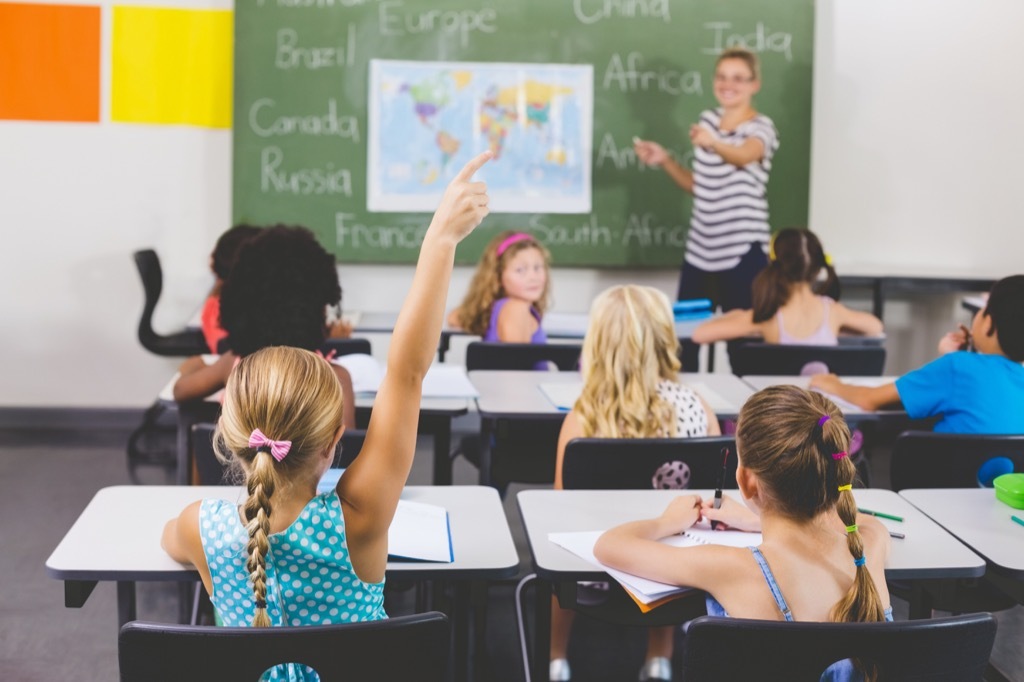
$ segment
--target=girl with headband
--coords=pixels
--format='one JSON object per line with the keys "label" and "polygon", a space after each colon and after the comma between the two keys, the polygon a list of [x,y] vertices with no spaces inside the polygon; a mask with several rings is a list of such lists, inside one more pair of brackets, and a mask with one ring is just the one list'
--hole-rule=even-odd
{"label": "girl with headband", "polygon": [[[675,498],[659,518],[623,524],[604,533],[595,545],[595,557],[608,566],[660,582],[693,587],[706,592],[708,615],[769,620],[828,622],[892,621],[892,612],[883,570],[890,549],[888,530],[874,518],[858,513],[853,490],[856,468],[847,455],[850,433],[837,406],[821,394],[782,384],[757,392],[742,406],[737,427],[737,484],[747,506],[727,497],[719,510],[713,509],[713,500],[690,495]],[[760,545],[743,548],[715,545],[675,548],[658,541],[686,530],[704,517],[738,530],[760,531],[764,536]],[[834,664],[822,679],[839,680],[860,679],[859,663],[847,660]],[[784,671],[765,671],[765,678],[785,677]]]}
{"label": "girl with headband", "polygon": [[[468,163],[450,184],[425,235],[411,287],[396,322],[384,378],[375,403],[362,450],[331,492],[317,495],[317,483],[331,464],[344,428],[339,426],[344,405],[341,388],[329,364],[312,352],[290,347],[269,347],[245,356],[228,377],[222,414],[214,438],[216,449],[241,468],[247,492],[240,504],[210,498],[191,504],[165,527],[161,546],[177,561],[195,565],[223,625],[260,627],[329,624],[384,619],[383,592],[388,549],[388,531],[413,461],[423,379],[437,348],[456,246],[488,214],[486,185],[470,178],[492,155],[487,151]],[[262,679],[319,680],[302,664],[283,664],[265,673]]]}
{"label": "girl with headband", "polygon": [[523,232],[502,231],[486,247],[462,304],[449,315],[448,324],[483,337],[483,341],[497,341],[509,343],[545,343],[546,336],[541,326],[543,314],[550,304],[549,269],[550,255],[546,248],[531,235]]}

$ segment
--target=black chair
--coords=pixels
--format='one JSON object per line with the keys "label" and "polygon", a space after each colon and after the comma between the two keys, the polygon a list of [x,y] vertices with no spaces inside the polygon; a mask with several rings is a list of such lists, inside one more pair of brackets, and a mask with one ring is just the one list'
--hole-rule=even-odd
{"label": "black chair", "polygon": [[687,624],[680,679],[693,682],[751,679],[783,679],[795,682],[817,682],[824,670],[834,662],[853,657],[876,666],[879,680],[946,682],[983,681],[996,632],[996,621],[990,613],[978,613],[952,618],[904,621],[891,623],[821,623],[766,621],[702,616]]}
{"label": "black chair", "polygon": [[488,342],[479,341],[468,344],[466,352],[466,366],[468,371],[479,370],[534,370],[539,363],[548,362],[553,363],[560,371],[572,371],[577,369],[582,348],[581,344],[539,344]]}
{"label": "black chair", "polygon": [[161,335],[155,332],[152,326],[152,316],[162,292],[162,271],[159,259],[154,250],[147,249],[134,252],[134,259],[145,291],[145,301],[138,327],[138,338],[143,347],[157,355],[185,357],[205,353],[209,350],[201,332],[197,330],[185,330],[167,335]]}
{"label": "black chair", "polygon": [[[736,489],[735,475],[737,463],[735,441],[734,437],[710,437],[705,438],[640,439],[580,438],[571,440],[566,446],[562,468],[563,487],[567,489],[611,490],[616,489],[646,489],[668,487],[686,487],[694,489],[709,489],[717,487],[722,470],[722,448],[730,448],[724,488]],[[685,464],[685,473],[681,473],[676,463]]]}
{"label": "black chair", "polygon": [[893,446],[890,466],[891,488],[897,491],[909,488],[939,488],[978,487],[978,472],[982,464],[995,457],[1004,457],[1012,461],[1014,471],[1024,472],[1024,435],[979,435],[935,433],[924,431],[906,431],[898,437]]}
{"label": "black chair", "polygon": [[336,357],[353,354],[372,354],[370,340],[363,338],[330,338],[325,341],[321,351],[324,355],[328,355],[333,351]]}
{"label": "black chair", "polygon": [[[489,479],[481,481],[496,486],[503,496],[509,482],[540,484],[553,482],[558,437],[564,416],[559,415],[550,419],[497,420],[493,423],[484,423],[484,432],[491,441],[485,444],[475,435],[464,437],[454,455],[462,454],[473,464],[479,466],[481,448],[489,446],[491,467]],[[531,344],[484,342],[472,342],[467,346],[466,359],[467,370],[536,370],[538,365],[547,362],[553,363],[559,370],[570,371],[577,369],[582,348],[581,344]]]}
{"label": "black chair", "polygon": [[885,347],[878,346],[813,346],[772,344],[745,341],[728,343],[729,359],[733,374],[740,376],[765,375],[800,375],[806,365],[813,362],[824,363],[830,372],[843,376],[880,376],[883,372],[886,355]]}
{"label": "black chair", "polygon": [[369,622],[319,626],[252,628],[184,626],[133,621],[122,626],[118,642],[121,682],[177,682],[181,680],[222,679],[255,681],[268,669],[283,663],[302,663],[315,669],[323,682],[361,680],[441,682],[447,676],[450,640],[450,628],[447,618],[438,611]]}
{"label": "black chair", "polygon": [[[192,426],[192,440],[197,471],[199,476],[198,485],[213,485],[232,484],[227,469],[215,455],[213,443],[215,425],[210,423],[199,423]],[[332,468],[345,468],[353,462],[360,452],[367,432],[357,429],[346,429],[336,450]]]}

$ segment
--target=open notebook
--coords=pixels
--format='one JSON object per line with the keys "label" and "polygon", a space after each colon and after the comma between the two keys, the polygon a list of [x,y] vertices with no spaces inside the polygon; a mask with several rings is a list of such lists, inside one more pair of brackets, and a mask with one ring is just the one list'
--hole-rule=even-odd
{"label": "open notebook", "polygon": [[[404,500],[400,500],[388,533],[388,558],[392,561],[417,561],[447,563],[452,563],[454,559],[449,517],[446,509],[437,505]],[[321,494],[334,489],[344,469],[328,469],[318,484],[317,492]]]}
{"label": "open notebook", "polygon": [[[435,364],[428,369],[423,382],[423,398],[478,398],[478,392],[469,380],[464,367]],[[385,366],[372,356],[364,354],[349,354],[331,359],[331,361],[347,369],[353,381],[353,389],[356,394],[376,394],[385,375]]]}
{"label": "open notebook", "polygon": [[[672,597],[688,592],[691,588],[654,581],[611,568],[598,561],[593,552],[594,546],[603,531],[593,531],[550,533],[548,539],[555,544],[569,551],[606,572],[624,588],[644,611],[648,610]],[[714,531],[706,527],[696,526],[681,534],[662,539],[661,543],[676,547],[692,547],[711,544],[735,547],[758,546],[762,540],[761,534],[736,531]]]}

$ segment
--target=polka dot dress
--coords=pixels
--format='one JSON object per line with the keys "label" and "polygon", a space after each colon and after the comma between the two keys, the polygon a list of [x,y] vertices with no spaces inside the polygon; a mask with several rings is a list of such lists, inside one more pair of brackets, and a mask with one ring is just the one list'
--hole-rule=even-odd
{"label": "polka dot dress", "polygon": [[[317,625],[377,620],[387,617],[383,607],[383,583],[365,583],[357,577],[352,567],[347,546],[341,503],[335,490],[313,498],[288,529],[269,536],[270,550],[267,556],[267,613],[273,626]],[[224,626],[249,627],[255,614],[254,594],[246,570],[248,534],[240,519],[238,506],[228,500],[207,500],[202,501],[200,512],[200,533],[213,584],[212,602]],[[272,669],[261,679],[307,681],[319,679],[307,666],[283,665]]]}
{"label": "polka dot dress", "polygon": [[658,382],[657,392],[660,397],[674,407],[676,418],[674,435],[667,428],[662,435],[668,437],[687,438],[708,436],[708,416],[697,394],[687,386],[671,380],[663,379]]}

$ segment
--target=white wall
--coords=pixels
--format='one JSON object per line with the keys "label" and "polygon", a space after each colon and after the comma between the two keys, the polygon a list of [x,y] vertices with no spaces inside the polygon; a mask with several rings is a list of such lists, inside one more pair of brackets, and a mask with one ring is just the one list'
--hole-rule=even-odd
{"label": "white wall", "polygon": [[[110,124],[41,124],[2,121],[0,125],[0,222],[4,233],[0,306],[0,406],[144,406],[172,373],[176,361],[157,358],[140,349],[134,332],[143,297],[130,255],[134,249],[156,247],[165,267],[165,291],[155,319],[159,331],[182,325],[212,282],[205,266],[209,248],[230,220],[230,131]],[[958,266],[1002,273],[1018,270],[1022,241],[1013,202],[1024,144],[1011,118],[1023,105],[1012,32],[1024,24],[1024,2],[1002,0],[819,0],[817,12],[811,222],[841,262]],[[409,267],[343,266],[342,279],[347,309],[397,309],[412,273]],[[642,281],[673,292],[676,272],[561,270],[555,273],[557,310],[585,310],[596,291],[619,281]],[[888,318],[903,366],[929,351],[936,331],[954,311],[947,298],[911,316],[909,305],[890,306]],[[469,271],[460,268],[453,285],[455,300],[464,287]],[[103,88],[109,93],[109,49],[103,48]],[[165,4],[222,7],[226,0],[192,1]],[[109,0],[104,0],[104,40],[109,42]]]}

